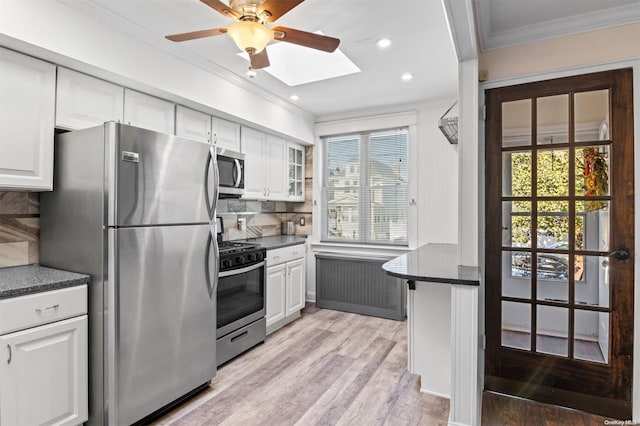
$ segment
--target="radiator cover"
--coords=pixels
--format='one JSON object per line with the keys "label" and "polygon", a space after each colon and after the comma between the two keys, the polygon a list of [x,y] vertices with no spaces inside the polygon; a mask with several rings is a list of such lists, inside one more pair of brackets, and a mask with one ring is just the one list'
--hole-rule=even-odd
{"label": "radiator cover", "polygon": [[406,320],[406,287],[401,279],[389,276],[382,270],[382,266],[388,259],[353,257],[344,255],[316,253],[316,305],[321,308],[333,309],[397,320]]}

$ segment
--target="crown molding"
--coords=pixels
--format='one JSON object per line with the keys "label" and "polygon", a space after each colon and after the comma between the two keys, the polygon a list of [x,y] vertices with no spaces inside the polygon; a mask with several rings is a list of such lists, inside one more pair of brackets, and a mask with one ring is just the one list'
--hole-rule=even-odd
{"label": "crown molding", "polygon": [[530,43],[599,30],[640,22],[640,7],[636,4],[621,6],[543,22],[541,23],[498,32],[492,32],[490,23],[491,9],[491,2],[475,0],[475,5],[482,52],[511,47]]}
{"label": "crown molding", "polygon": [[315,115],[293,104],[238,75],[205,58],[179,46],[168,45],[158,45],[157,36],[151,33],[125,16],[118,13],[94,0],[77,1],[73,0],[56,0],[60,3],[94,19],[104,23],[141,41],[153,48],[164,52],[248,91],[292,113],[311,121],[315,121]]}

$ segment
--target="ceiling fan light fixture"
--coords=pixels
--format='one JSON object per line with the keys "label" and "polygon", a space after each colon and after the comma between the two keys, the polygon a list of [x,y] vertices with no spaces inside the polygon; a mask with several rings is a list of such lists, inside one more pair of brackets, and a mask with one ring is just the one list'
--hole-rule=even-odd
{"label": "ceiling fan light fixture", "polygon": [[241,50],[254,54],[260,53],[273,38],[273,31],[264,25],[257,22],[249,21],[239,21],[227,27],[227,33]]}

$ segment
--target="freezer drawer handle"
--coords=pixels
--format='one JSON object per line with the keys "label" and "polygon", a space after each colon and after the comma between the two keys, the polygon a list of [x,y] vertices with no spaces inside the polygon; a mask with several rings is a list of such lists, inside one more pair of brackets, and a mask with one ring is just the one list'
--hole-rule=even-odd
{"label": "freezer drawer handle", "polygon": [[244,332],[238,335],[233,337],[233,338],[229,341],[234,342],[242,338],[247,336],[248,335],[248,331],[244,331]]}
{"label": "freezer drawer handle", "polygon": [[35,311],[37,312],[41,312],[53,309],[57,309],[59,306],[59,304],[56,304],[48,307],[44,307],[36,308]]}

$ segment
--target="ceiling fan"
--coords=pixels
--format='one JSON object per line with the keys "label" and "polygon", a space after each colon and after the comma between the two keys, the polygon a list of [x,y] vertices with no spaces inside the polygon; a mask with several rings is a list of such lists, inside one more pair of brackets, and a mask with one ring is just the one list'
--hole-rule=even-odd
{"label": "ceiling fan", "polygon": [[335,38],[285,27],[279,26],[270,29],[265,23],[272,23],[302,2],[304,0],[230,0],[229,6],[220,0],[199,0],[213,9],[225,16],[233,18],[237,21],[228,26],[164,36],[169,40],[179,42],[225,34],[229,35],[240,49],[248,53],[252,70],[261,69],[270,66],[268,55],[265,47],[273,40],[291,43],[327,52],[334,52],[341,40]]}

